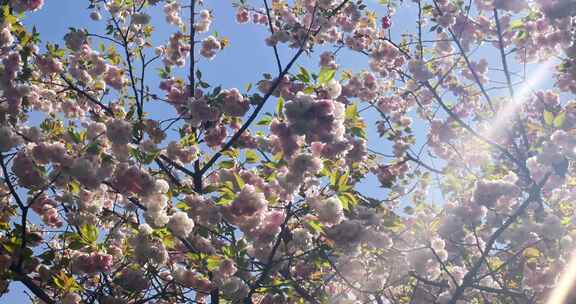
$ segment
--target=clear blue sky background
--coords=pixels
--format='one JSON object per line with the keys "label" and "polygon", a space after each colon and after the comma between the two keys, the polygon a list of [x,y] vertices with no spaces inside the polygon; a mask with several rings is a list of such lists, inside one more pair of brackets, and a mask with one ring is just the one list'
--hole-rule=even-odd
{"label": "clear blue sky background", "polygon": [[[215,1],[205,1],[209,9],[213,10],[215,17],[211,32],[217,31],[221,36],[229,37],[231,45],[216,56],[214,60],[208,61],[202,58],[196,66],[202,71],[204,80],[215,86],[221,85],[225,88],[236,87],[243,91],[246,84],[255,83],[262,78],[262,73],[276,74],[276,67],[272,49],[263,43],[267,35],[266,28],[254,25],[239,25],[234,20],[234,11],[230,0],[217,0]],[[44,8],[38,12],[29,14],[24,21],[27,27],[37,26],[43,46],[48,42],[55,42],[63,45],[62,38],[67,32],[69,27],[85,28],[94,33],[105,34],[104,22],[94,22],[89,18],[88,1],[80,0],[46,0]],[[394,39],[398,39],[400,34],[412,31],[416,28],[414,9],[406,6],[414,5],[409,1],[405,1],[406,3],[398,15],[393,20]],[[176,29],[165,24],[161,5],[151,9],[152,23],[156,29],[154,36],[154,45],[166,42],[170,34]],[[390,150],[388,142],[380,139],[375,131],[374,123],[377,117],[373,111],[367,111],[363,113],[368,124],[368,139],[370,148],[387,154]],[[367,59],[363,56],[343,50],[339,54],[338,61],[343,69],[351,69],[356,72],[367,67]],[[9,293],[0,299],[0,304],[30,303],[20,283],[12,283]],[[145,106],[153,118],[163,118],[172,117],[174,113],[168,105],[160,103],[150,103]],[[380,187],[373,175],[358,189],[374,197],[382,197],[386,192]],[[303,57],[297,62],[311,71],[318,71],[317,60],[322,48],[308,56]],[[157,88],[159,79],[152,68],[147,78],[147,83],[154,92],[161,93]],[[285,65],[295,50],[280,47],[280,53]],[[371,9],[376,10],[379,16],[386,11],[374,0],[368,0]],[[424,143],[423,125],[417,124],[415,128],[419,144]],[[482,53],[494,63],[494,53]],[[270,101],[267,109],[272,112],[276,101]],[[179,75],[184,76],[185,68]],[[260,1],[255,1],[256,5],[260,5]],[[418,151],[418,144],[414,149]]]}

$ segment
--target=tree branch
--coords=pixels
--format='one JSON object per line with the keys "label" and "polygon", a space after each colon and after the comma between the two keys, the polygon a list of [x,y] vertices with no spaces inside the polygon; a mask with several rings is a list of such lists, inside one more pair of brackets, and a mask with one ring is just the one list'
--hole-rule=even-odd
{"label": "tree branch", "polygon": [[539,184],[533,185],[528,197],[512,215],[494,232],[486,243],[484,252],[469,271],[466,274],[463,279],[461,284],[455,290],[449,304],[456,304],[458,300],[462,297],[466,288],[471,287],[476,276],[479,271],[481,266],[496,242],[509,226],[513,224],[523,212],[527,209],[531,202],[535,201],[540,199],[540,192],[541,188],[546,182],[551,174],[549,172]]}

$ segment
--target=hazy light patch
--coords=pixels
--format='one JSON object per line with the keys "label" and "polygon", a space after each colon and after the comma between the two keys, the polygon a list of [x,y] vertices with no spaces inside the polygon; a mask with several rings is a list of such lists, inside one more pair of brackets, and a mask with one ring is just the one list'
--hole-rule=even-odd
{"label": "hazy light patch", "polygon": [[561,304],[565,303],[571,293],[573,289],[574,284],[576,281],[576,251],[574,251],[571,258],[569,263],[565,267],[565,269],[560,279],[555,288],[550,295],[547,304]]}
{"label": "hazy light patch", "polygon": [[522,105],[529,97],[535,89],[538,89],[541,84],[545,83],[552,74],[553,68],[557,60],[548,60],[537,67],[536,71],[532,73],[529,76],[516,93],[514,98],[509,102],[506,103],[503,108],[499,110],[497,115],[483,135],[490,139],[500,136],[502,132],[508,124],[514,120],[514,116]]}
{"label": "hazy light patch", "polygon": [[[478,128],[478,134],[484,138],[497,143],[501,142],[502,137],[506,135],[506,130],[514,120],[517,113],[533,92],[548,83],[554,69],[555,64],[557,64],[557,60],[552,59],[539,64],[535,70],[529,73],[524,83],[515,91],[515,97],[504,104],[502,106],[493,118]],[[489,145],[485,144],[484,140],[471,136],[466,135],[460,137],[461,142],[459,146],[461,149],[460,154],[463,158],[462,161],[468,165],[480,165],[476,162],[489,162],[490,158],[484,158],[489,150],[493,148]]]}

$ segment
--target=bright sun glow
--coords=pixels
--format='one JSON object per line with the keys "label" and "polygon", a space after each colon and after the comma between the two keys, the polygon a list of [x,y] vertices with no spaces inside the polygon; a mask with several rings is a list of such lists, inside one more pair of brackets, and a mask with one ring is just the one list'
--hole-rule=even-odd
{"label": "bright sun glow", "polygon": [[509,102],[499,111],[497,116],[486,131],[484,135],[488,138],[492,139],[501,135],[502,130],[506,130],[507,125],[514,119],[514,115],[517,113],[519,108],[539,86],[547,82],[548,78],[552,75],[553,69],[557,61],[555,60],[549,60],[539,65],[537,69],[529,76],[516,93],[514,98]]}
{"label": "bright sun glow", "polygon": [[558,283],[548,299],[547,304],[556,304],[565,303],[573,288],[574,284],[576,281],[576,271],[574,271],[576,268],[576,250],[572,255],[570,262],[565,266],[565,270],[560,279]]}

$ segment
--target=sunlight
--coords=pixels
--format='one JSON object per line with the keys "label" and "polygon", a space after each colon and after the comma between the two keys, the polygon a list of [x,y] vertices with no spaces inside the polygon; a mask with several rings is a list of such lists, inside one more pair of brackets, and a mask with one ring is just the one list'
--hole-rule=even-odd
{"label": "sunlight", "polygon": [[539,65],[537,69],[529,76],[516,93],[514,98],[509,102],[500,110],[488,129],[486,130],[484,135],[488,138],[493,139],[499,136],[503,130],[504,130],[508,123],[512,121],[519,108],[540,85],[547,81],[552,74],[554,65],[558,61],[551,59]]}
{"label": "sunlight", "polygon": [[570,262],[566,265],[565,270],[560,279],[556,287],[552,292],[546,304],[553,304],[566,303],[569,297],[573,287],[576,280],[576,271],[573,270],[576,269],[576,250],[572,255]]}

